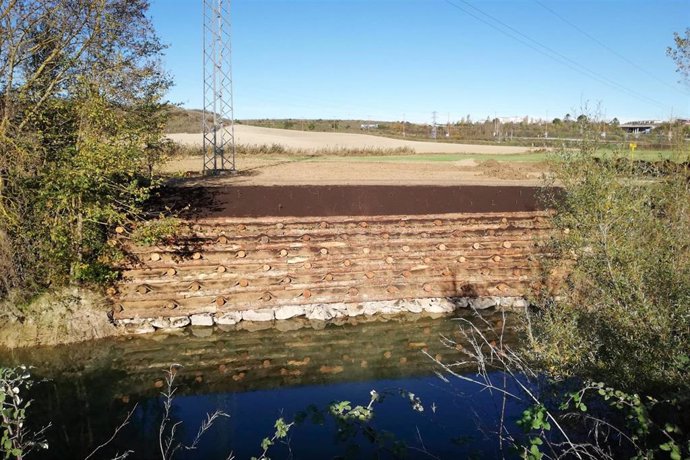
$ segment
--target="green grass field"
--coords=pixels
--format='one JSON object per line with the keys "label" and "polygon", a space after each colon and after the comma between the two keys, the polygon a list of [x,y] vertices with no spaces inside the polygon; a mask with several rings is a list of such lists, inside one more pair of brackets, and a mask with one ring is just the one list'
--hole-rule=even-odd
{"label": "green grass field", "polygon": [[[456,162],[464,160],[473,160],[478,161],[493,160],[501,162],[542,162],[553,158],[554,154],[545,152],[534,152],[536,153],[513,154],[424,154],[402,155],[370,156],[333,156],[327,155],[309,157],[306,161],[358,162],[366,162],[377,163],[386,162],[399,163]],[[615,154],[627,158],[631,157],[636,160],[655,161],[674,158],[673,151],[666,150],[637,151],[633,153],[627,152],[616,152],[610,151],[601,151],[601,155],[610,155]]]}

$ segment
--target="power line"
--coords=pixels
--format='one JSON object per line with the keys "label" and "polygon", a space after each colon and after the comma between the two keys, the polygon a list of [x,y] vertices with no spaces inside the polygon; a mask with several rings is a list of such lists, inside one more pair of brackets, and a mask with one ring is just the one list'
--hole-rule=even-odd
{"label": "power line", "polygon": [[517,41],[539,53],[566,66],[579,73],[597,81],[605,85],[626,93],[638,99],[660,107],[666,109],[667,105],[654,99],[639,93],[589,69],[581,64],[571,59],[559,52],[535,40],[509,25],[474,6],[464,0],[460,0],[461,2],[497,23],[513,32],[511,33],[481,17],[469,10],[449,0],[445,0],[446,3],[507,36]]}
{"label": "power line", "polygon": [[687,94],[686,92],[675,86],[665,81],[653,74],[643,67],[615,50],[587,32],[538,0],[534,0],[537,4],[568,25],[579,32],[586,37],[603,48],[637,69],[649,77],[670,88],[683,94]]}

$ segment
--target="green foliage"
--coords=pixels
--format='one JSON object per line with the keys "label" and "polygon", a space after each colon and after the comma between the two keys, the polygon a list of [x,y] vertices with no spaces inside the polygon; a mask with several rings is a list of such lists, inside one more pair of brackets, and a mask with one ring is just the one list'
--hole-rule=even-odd
{"label": "green foliage", "polygon": [[269,449],[278,441],[284,442],[287,437],[290,430],[296,422],[286,423],[282,417],[276,420],[274,425],[275,431],[274,435],[270,438],[267,437],[262,440],[261,445],[263,452],[259,457],[251,457],[251,460],[270,460],[268,453]]}
{"label": "green foliage", "polygon": [[30,432],[26,426],[27,410],[31,405],[31,401],[26,399],[26,394],[34,384],[29,371],[24,365],[17,368],[0,368],[0,428],[2,432],[0,439],[0,452],[4,459],[20,459],[37,449],[47,449],[48,445],[43,435],[47,427],[37,432]]}
{"label": "green foliage", "polygon": [[139,244],[148,245],[153,245],[164,242],[173,240],[179,231],[181,226],[181,221],[177,218],[160,215],[158,219],[154,219],[143,222],[137,226],[132,235],[132,239]]}
{"label": "green foliage", "polygon": [[[153,178],[153,167],[164,158],[168,148],[162,137],[167,115],[167,104],[160,100],[171,83],[158,66],[162,48],[146,15],[147,0],[106,0],[99,2],[21,0],[0,6],[0,15],[11,36],[4,44],[10,52],[0,54],[0,99],[0,216],[0,256],[11,269],[0,275],[0,297],[15,287],[29,296],[48,286],[59,286],[71,282],[108,282],[117,275],[108,268],[113,253],[106,244],[111,228],[142,216],[142,206],[157,185]],[[14,68],[23,78],[9,78]]]}
{"label": "green foliage", "polygon": [[686,407],[677,401],[660,401],[651,397],[642,397],[636,393],[630,393],[607,386],[602,382],[589,383],[576,391],[558,391],[555,402],[562,401],[557,407],[547,408],[541,401],[526,408],[516,423],[522,427],[527,437],[520,445],[521,458],[538,460],[553,452],[559,452],[558,435],[547,418],[554,417],[570,427],[570,437],[583,436],[577,432],[588,433],[578,442],[583,451],[605,457],[642,459],[663,458],[665,452],[673,459],[687,458],[690,454],[690,444],[683,430],[666,411],[670,409],[682,413]]}
{"label": "green foliage", "polygon": [[[663,176],[651,177],[635,165],[632,160],[598,152],[590,120],[581,120],[585,138],[579,151],[562,151],[552,165],[557,183],[563,187],[562,193],[548,197],[557,212],[553,222],[555,229],[550,253],[556,256],[559,266],[547,265],[547,269],[558,276],[567,275],[558,302],[553,302],[549,293],[534,321],[532,350],[546,370],[561,376],[574,375],[611,382],[622,389],[636,391],[690,388],[687,354],[690,349],[690,183],[687,163]],[[687,147],[680,144],[676,153],[678,162],[687,161],[690,157]]]}

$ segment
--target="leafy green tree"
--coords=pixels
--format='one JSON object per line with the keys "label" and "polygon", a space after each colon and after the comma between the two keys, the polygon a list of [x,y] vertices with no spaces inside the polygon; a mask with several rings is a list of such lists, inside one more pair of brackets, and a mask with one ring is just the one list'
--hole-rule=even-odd
{"label": "leafy green tree", "polygon": [[146,14],[149,6],[147,0],[14,0],[0,4],[0,161],[0,260],[11,269],[1,274],[0,295],[18,287],[29,295],[43,288],[80,280],[105,280],[112,276],[108,268],[112,251],[105,243],[110,228],[140,215],[142,202],[149,197],[153,187],[153,167],[165,151],[162,135],[168,106],[162,99],[171,82],[158,64],[163,49]]}

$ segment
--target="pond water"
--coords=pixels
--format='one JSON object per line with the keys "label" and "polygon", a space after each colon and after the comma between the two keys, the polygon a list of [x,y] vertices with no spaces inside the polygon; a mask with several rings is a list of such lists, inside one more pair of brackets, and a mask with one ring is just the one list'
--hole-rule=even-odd
{"label": "pond water", "polygon": [[[180,450],[175,458],[219,459],[260,457],[262,439],[272,436],[277,418],[300,422],[290,429],[289,444],[277,443],[267,453],[272,458],[393,458],[401,453],[395,446],[406,445],[406,458],[500,458],[496,435],[502,397],[455,377],[441,378],[442,369],[431,357],[448,364],[465,359],[462,350],[469,345],[460,330],[463,323],[460,318],[403,317],[351,322],[338,325],[290,321],[265,330],[238,330],[188,329],[175,333],[111,339],[68,346],[22,350],[0,355],[2,365],[23,364],[34,366],[33,375],[46,380],[34,386],[30,421],[35,427],[51,423],[48,435],[50,449],[29,458],[85,458],[96,446],[106,441],[133,408],[132,418],[111,443],[92,458],[111,458],[117,453],[134,450],[129,458],[159,458],[158,433],[163,413],[164,372],[175,362],[183,366],[175,375],[175,394],[171,415],[172,423],[181,422],[177,434],[180,441],[191,442],[206,414],[218,409],[228,413],[207,432],[196,450]],[[326,410],[330,402],[351,401],[353,406],[369,404],[371,389],[385,397],[374,405],[373,432],[359,429],[344,430]],[[485,313],[480,317],[470,312],[459,314],[482,329],[501,328],[506,318],[499,313]],[[517,338],[507,318],[505,340],[515,345]],[[513,420],[521,408],[508,404],[506,420]],[[472,376],[473,366],[457,366],[454,371]],[[442,342],[443,337],[457,341],[453,348]],[[419,397],[422,410],[411,402]]]}

